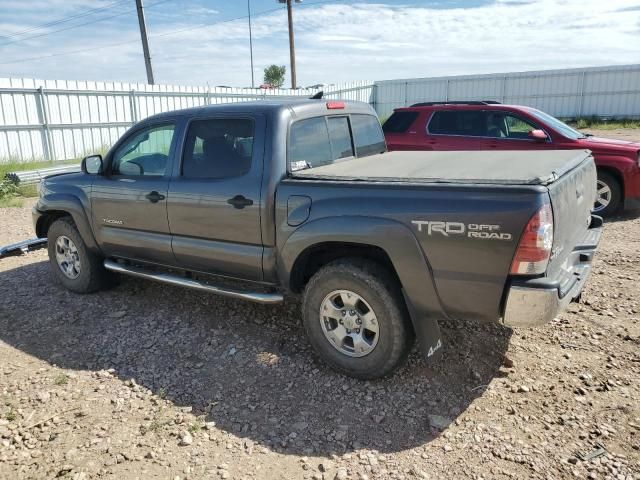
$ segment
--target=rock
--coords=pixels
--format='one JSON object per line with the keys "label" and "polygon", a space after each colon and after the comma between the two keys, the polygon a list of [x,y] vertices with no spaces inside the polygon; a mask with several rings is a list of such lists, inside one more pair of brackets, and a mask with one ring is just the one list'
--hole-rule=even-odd
{"label": "rock", "polygon": [[50,392],[44,391],[38,391],[36,394],[36,399],[42,403],[46,403],[50,400],[51,396]]}
{"label": "rock", "polygon": [[347,471],[348,470],[344,467],[339,467],[334,477],[334,480],[346,480],[348,476]]}
{"label": "rock", "polygon": [[303,421],[299,422],[293,423],[291,427],[295,430],[300,431],[307,429],[308,425],[308,423]]}
{"label": "rock", "polygon": [[446,429],[448,425],[452,423],[451,419],[443,416],[437,415],[432,415],[428,415],[429,421],[431,426],[441,431]]}
{"label": "rock", "polygon": [[453,448],[451,445],[447,444],[446,444],[443,446],[443,450],[446,452],[450,452],[454,449]]}
{"label": "rock", "polygon": [[188,446],[192,444],[193,442],[193,436],[187,431],[182,431],[180,434],[180,440],[179,445],[184,446]]}
{"label": "rock", "polygon": [[529,387],[525,385],[522,385],[518,387],[518,392],[521,393],[528,393],[530,391]]}

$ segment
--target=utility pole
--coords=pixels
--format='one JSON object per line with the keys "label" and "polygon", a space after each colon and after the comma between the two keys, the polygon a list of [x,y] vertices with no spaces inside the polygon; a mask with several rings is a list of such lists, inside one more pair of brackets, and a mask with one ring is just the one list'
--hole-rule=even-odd
{"label": "utility pole", "polygon": [[146,27],[144,14],[142,0],[136,0],[137,12],[142,42],[146,71],[148,84],[154,85],[154,80],[149,49]]}
{"label": "utility pole", "polygon": [[251,82],[252,88],[255,88],[254,73],[253,53],[252,38],[251,14],[250,1],[251,0],[247,0],[248,11],[249,33],[250,51],[251,73]]}
{"label": "utility pole", "polygon": [[291,78],[291,88],[296,90],[296,72],[295,57],[294,36],[293,27],[292,4],[292,0],[287,0],[288,25],[289,39],[290,58]]}
{"label": "utility pole", "polygon": [[[292,0],[278,0],[279,3],[287,3],[288,23],[289,43],[290,57],[290,61],[291,79],[292,89],[296,89],[296,74],[295,55],[294,36],[293,27],[292,4]],[[301,3],[303,0],[295,0],[296,3]]]}

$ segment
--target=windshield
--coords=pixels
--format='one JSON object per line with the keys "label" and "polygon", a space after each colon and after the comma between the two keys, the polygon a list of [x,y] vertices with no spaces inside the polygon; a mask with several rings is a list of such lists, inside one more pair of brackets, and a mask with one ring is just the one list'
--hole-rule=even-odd
{"label": "windshield", "polygon": [[552,116],[536,109],[528,108],[527,111],[532,115],[541,121],[545,123],[563,135],[571,139],[577,139],[586,138],[586,136],[580,132],[572,128],[563,122]]}

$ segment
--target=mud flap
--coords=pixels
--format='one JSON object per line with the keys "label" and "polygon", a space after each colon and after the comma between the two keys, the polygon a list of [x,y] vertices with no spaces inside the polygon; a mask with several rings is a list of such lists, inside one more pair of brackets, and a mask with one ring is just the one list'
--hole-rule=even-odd
{"label": "mud flap", "polygon": [[29,252],[41,249],[47,247],[47,238],[36,238],[34,239],[26,240],[12,244],[6,245],[0,247],[0,259],[12,256],[17,256],[25,254]]}
{"label": "mud flap", "polygon": [[402,291],[411,319],[420,349],[427,361],[432,361],[441,356],[443,349],[443,343],[440,330],[437,319],[432,316],[424,315],[418,315],[414,307],[403,290]]}

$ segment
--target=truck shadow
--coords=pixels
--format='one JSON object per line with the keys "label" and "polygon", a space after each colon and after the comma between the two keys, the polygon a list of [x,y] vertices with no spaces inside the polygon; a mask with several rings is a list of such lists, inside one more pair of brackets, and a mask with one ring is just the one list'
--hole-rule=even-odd
{"label": "truck shadow", "polygon": [[47,262],[39,262],[0,272],[0,339],[17,349],[65,369],[98,371],[113,368],[121,380],[131,379],[178,406],[189,407],[221,429],[256,444],[289,454],[310,455],[339,454],[363,448],[392,453],[428,443],[466,410],[494,377],[507,374],[500,369],[512,332],[497,325],[443,324],[445,351],[441,359],[429,366],[415,350],[406,365],[391,378],[369,382],[357,381],[335,373],[315,358],[299,322],[299,304],[295,298],[280,306],[261,306],[127,278],[115,289],[93,295],[75,295],[58,286],[51,278]]}

